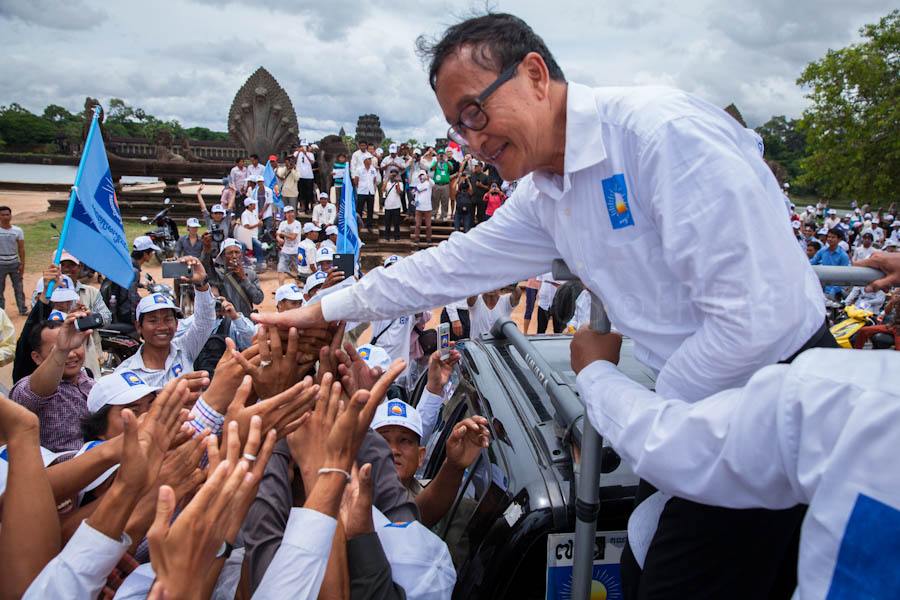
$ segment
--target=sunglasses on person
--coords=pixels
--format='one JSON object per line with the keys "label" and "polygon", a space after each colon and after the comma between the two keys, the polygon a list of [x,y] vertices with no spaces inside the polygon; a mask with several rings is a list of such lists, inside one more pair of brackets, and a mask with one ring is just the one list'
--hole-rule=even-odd
{"label": "sunglasses on person", "polygon": [[485,102],[497,89],[514,77],[523,57],[502,71],[494,82],[488,86],[475,98],[466,103],[460,110],[456,123],[448,127],[447,137],[458,144],[463,145],[469,145],[464,134],[464,130],[479,131],[485,129],[489,122],[489,118],[484,108]]}

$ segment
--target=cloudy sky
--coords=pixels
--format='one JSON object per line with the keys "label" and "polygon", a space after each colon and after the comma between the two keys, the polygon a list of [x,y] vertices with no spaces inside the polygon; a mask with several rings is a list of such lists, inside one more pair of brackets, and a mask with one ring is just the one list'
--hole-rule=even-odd
{"label": "cloudy sky", "polygon": [[[436,35],[460,15],[483,4],[411,1],[289,0],[258,2],[223,0],[156,0],[152,2],[76,0],[0,0],[0,36],[4,41],[0,72],[0,104],[16,102],[38,113],[50,102],[80,111],[88,94],[104,102],[116,96],[161,118],[177,118],[183,125],[225,130],[227,114],[235,92],[258,66],[265,66],[287,90],[297,113],[303,136],[317,139],[344,127],[352,135],[358,114],[377,113],[388,136],[397,139],[431,140],[447,130],[427,83],[424,69],[412,50],[417,34]],[[596,85],[671,84],[698,94],[722,106],[734,101],[752,127],[777,114],[799,116],[805,105],[802,91],[794,83],[805,65],[831,49],[857,41],[857,28],[890,12],[893,2],[886,0],[757,0],[752,2],[711,0],[517,0],[492,1],[494,10],[513,12],[528,21],[545,40],[570,80]],[[450,14],[447,4],[459,5],[459,13]]]}

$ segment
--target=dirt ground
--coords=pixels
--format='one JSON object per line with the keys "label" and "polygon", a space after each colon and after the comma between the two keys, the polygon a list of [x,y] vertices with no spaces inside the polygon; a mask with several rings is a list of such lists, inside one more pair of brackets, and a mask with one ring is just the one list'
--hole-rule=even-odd
{"label": "dirt ground", "polygon": [[[0,204],[6,204],[13,208],[13,224],[24,224],[49,218],[47,199],[55,196],[66,197],[64,193],[56,194],[45,192],[8,192],[0,191]],[[278,286],[277,273],[270,271],[260,275],[261,285],[265,294],[265,301],[258,307],[261,312],[275,311],[274,292]],[[25,321],[25,317],[19,316],[15,303],[12,287],[7,279],[5,296],[6,300],[7,314],[15,325],[18,336]],[[41,276],[41,272],[36,269],[27,269],[24,275],[24,290],[30,307],[31,294]],[[0,383],[11,388],[12,364],[0,367]],[[160,265],[154,262],[144,269],[158,281],[162,281]],[[513,320],[521,326],[523,322],[524,297],[513,313]],[[432,310],[432,320],[428,327],[438,323],[440,315],[440,309]],[[184,191],[190,193],[196,189],[194,186],[183,186]],[[53,258],[49,253],[42,264],[49,264]],[[533,324],[532,331],[537,327]]]}

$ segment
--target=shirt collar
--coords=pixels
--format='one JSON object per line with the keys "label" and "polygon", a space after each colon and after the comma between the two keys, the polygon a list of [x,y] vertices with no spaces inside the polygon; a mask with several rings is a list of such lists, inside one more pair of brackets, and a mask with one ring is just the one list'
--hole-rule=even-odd
{"label": "shirt collar", "polygon": [[[564,165],[564,175],[562,183],[562,194],[569,189],[568,175],[586,169],[603,161],[606,157],[601,121],[593,91],[590,87],[575,83],[568,83],[567,88],[566,131]],[[561,197],[559,177],[546,171],[535,171],[533,179],[539,190],[555,198]]]}

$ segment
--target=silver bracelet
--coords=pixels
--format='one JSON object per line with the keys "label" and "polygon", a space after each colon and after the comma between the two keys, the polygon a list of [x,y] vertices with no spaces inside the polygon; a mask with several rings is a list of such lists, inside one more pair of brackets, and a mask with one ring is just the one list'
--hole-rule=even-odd
{"label": "silver bracelet", "polygon": [[343,474],[345,477],[347,482],[351,482],[351,474],[347,471],[343,469],[334,467],[323,467],[318,470],[318,474],[337,473]]}

